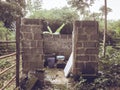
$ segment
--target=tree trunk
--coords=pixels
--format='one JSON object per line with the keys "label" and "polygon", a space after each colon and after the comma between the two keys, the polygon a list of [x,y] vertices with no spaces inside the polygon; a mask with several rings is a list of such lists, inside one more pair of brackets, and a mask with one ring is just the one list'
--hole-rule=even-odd
{"label": "tree trunk", "polygon": [[105,26],[103,39],[103,57],[105,57],[106,51],[106,40],[107,28],[107,0],[105,0]]}

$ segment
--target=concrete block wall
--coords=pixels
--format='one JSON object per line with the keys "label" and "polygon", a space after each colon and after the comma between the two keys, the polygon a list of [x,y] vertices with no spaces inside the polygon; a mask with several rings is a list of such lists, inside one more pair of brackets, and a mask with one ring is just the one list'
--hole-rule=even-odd
{"label": "concrete block wall", "polygon": [[[43,29],[44,25],[43,26],[43,21],[38,19],[23,19],[21,29],[21,44],[23,53],[22,56],[22,63],[23,73],[27,73],[26,74],[30,71],[33,71],[37,69],[43,69],[44,65],[43,58],[43,54],[50,53],[64,54],[64,55],[69,57],[69,56],[72,50],[74,52],[73,59],[74,59],[73,64],[73,74],[78,74],[82,73],[82,75],[89,76],[94,76],[97,74],[98,64],[99,43],[98,38],[99,38],[98,29],[98,22],[94,21],[75,21],[73,27],[74,25],[73,31],[73,35],[71,39],[71,35],[51,35],[45,34],[47,35],[42,34]],[[43,77],[39,77],[42,79],[43,79]],[[45,75],[40,75],[43,76]]]}
{"label": "concrete block wall", "polygon": [[73,48],[72,48],[74,53],[73,57],[74,59],[73,72],[76,76],[77,73],[77,75],[82,74],[84,76],[95,76],[97,74],[98,64],[98,57],[99,49],[99,45],[98,36],[99,38],[98,29],[98,22],[94,21],[76,21],[74,22],[73,35]]}
{"label": "concrete block wall", "polygon": [[62,34],[58,35],[44,34],[43,35],[43,39],[44,45],[43,46],[44,50],[44,54],[52,53],[56,53],[56,55],[64,55],[67,61],[68,59],[69,58],[72,51],[72,35]]}
{"label": "concrete block wall", "polygon": [[[21,32],[20,30],[21,36],[21,45],[23,53],[22,54],[22,66],[23,72],[24,74],[28,74],[29,71],[34,71],[38,69],[43,69],[44,64],[43,61],[43,43],[42,30],[43,28],[42,21],[38,19],[34,20],[35,19],[23,19],[22,21]],[[45,78],[42,77],[38,77],[42,80]],[[43,75],[42,75],[40,76],[45,76]],[[37,22],[35,23],[32,22]]]}

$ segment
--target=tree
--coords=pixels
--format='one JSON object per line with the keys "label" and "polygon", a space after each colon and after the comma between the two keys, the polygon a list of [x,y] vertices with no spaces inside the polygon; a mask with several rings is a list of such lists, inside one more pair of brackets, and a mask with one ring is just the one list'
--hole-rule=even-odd
{"label": "tree", "polygon": [[25,0],[10,0],[2,1],[0,0],[0,21],[3,21],[5,26],[5,27],[10,28],[12,28],[13,23],[15,20],[17,16],[23,17],[24,16],[25,4]]}
{"label": "tree", "polygon": [[93,18],[94,20],[98,20],[99,22],[101,14],[96,12],[92,13],[91,12],[90,17]]}
{"label": "tree", "polygon": [[64,21],[64,23],[68,22],[66,23],[71,22],[77,19],[78,19],[79,16],[78,16],[77,12],[72,9],[71,9],[67,7],[64,7],[60,9],[43,10],[40,10],[32,13],[34,14],[29,17],[32,18],[37,18],[42,19],[49,20],[50,24],[51,23],[55,21],[58,21],[63,23]]}
{"label": "tree", "polygon": [[9,40],[14,38],[15,37],[11,34],[13,33],[11,32],[6,28],[4,27],[4,23],[0,21],[0,40]]}
{"label": "tree", "polygon": [[42,0],[26,0],[26,9],[27,13],[31,15],[35,12],[40,10],[41,8]]}
{"label": "tree", "polygon": [[80,13],[81,18],[85,16],[83,15],[87,14],[85,13],[89,11],[89,6],[91,6],[94,2],[96,0],[68,0],[68,4],[72,5],[70,6],[72,7],[79,11]]}
{"label": "tree", "polygon": [[119,37],[120,37],[120,20],[116,21],[115,21],[111,24],[113,25],[112,28],[116,33],[116,36]]}
{"label": "tree", "polygon": [[105,25],[104,30],[103,45],[103,57],[105,57],[106,51],[106,40],[107,28],[107,16],[108,12],[111,12],[113,10],[107,7],[107,0],[104,1],[105,5],[101,8],[101,12],[102,10],[105,17],[104,20]]}
{"label": "tree", "polygon": [[[99,12],[100,10],[101,18],[102,20],[104,15],[105,17],[105,5],[101,7],[100,6]],[[106,6],[107,10],[106,14],[108,15],[111,11],[112,13],[112,9],[108,7],[107,8]]]}
{"label": "tree", "polygon": [[[72,32],[72,22],[75,20],[79,19],[79,16],[76,11],[72,9],[67,7],[62,7],[64,8],[58,9],[54,8],[56,9],[46,10],[41,10],[34,12],[33,13],[30,17],[31,18],[37,18],[42,19],[46,21],[47,21],[47,23],[51,28],[53,31],[54,33],[58,27],[59,28],[64,22],[65,24],[65,28],[64,26],[61,32],[63,34],[71,34]],[[44,28],[44,31],[48,31],[47,28]]]}
{"label": "tree", "polygon": [[34,0],[34,8],[33,6],[34,10],[35,11],[39,11],[41,8],[41,4],[42,0]]}

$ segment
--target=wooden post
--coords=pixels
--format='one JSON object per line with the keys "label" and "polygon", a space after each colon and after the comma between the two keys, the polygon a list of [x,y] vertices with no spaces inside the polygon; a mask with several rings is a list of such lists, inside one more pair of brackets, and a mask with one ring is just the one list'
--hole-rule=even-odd
{"label": "wooden post", "polygon": [[17,17],[16,22],[16,87],[20,86],[19,85],[19,73],[20,63],[19,65],[20,59],[20,32],[21,18],[19,17]]}

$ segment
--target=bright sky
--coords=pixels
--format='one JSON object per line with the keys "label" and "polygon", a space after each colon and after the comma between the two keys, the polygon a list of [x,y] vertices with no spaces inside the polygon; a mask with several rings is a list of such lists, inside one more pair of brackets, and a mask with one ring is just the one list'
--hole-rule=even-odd
{"label": "bright sky", "polygon": [[[111,8],[112,10],[112,12],[108,14],[108,19],[114,19],[115,20],[120,19],[120,8],[119,10],[120,6],[120,0],[107,0],[107,6]],[[67,5],[67,0],[43,0],[43,8],[46,9],[58,8],[63,7]],[[104,0],[96,0],[96,1],[92,8],[91,7],[91,11],[93,11],[98,12],[100,7],[104,5]]]}
{"label": "bright sky", "polygon": [[[114,19],[115,20],[120,19],[120,8],[119,10],[120,6],[120,0],[107,0],[107,6],[112,9],[112,13],[111,11],[108,15],[108,19]],[[99,8],[104,5],[104,0],[96,0],[95,4],[94,4],[92,9],[90,10],[93,11],[97,11],[95,12],[99,11]]]}
{"label": "bright sky", "polygon": [[48,9],[54,8],[58,8],[63,7],[67,5],[67,0],[42,0],[43,2],[43,8]]}

